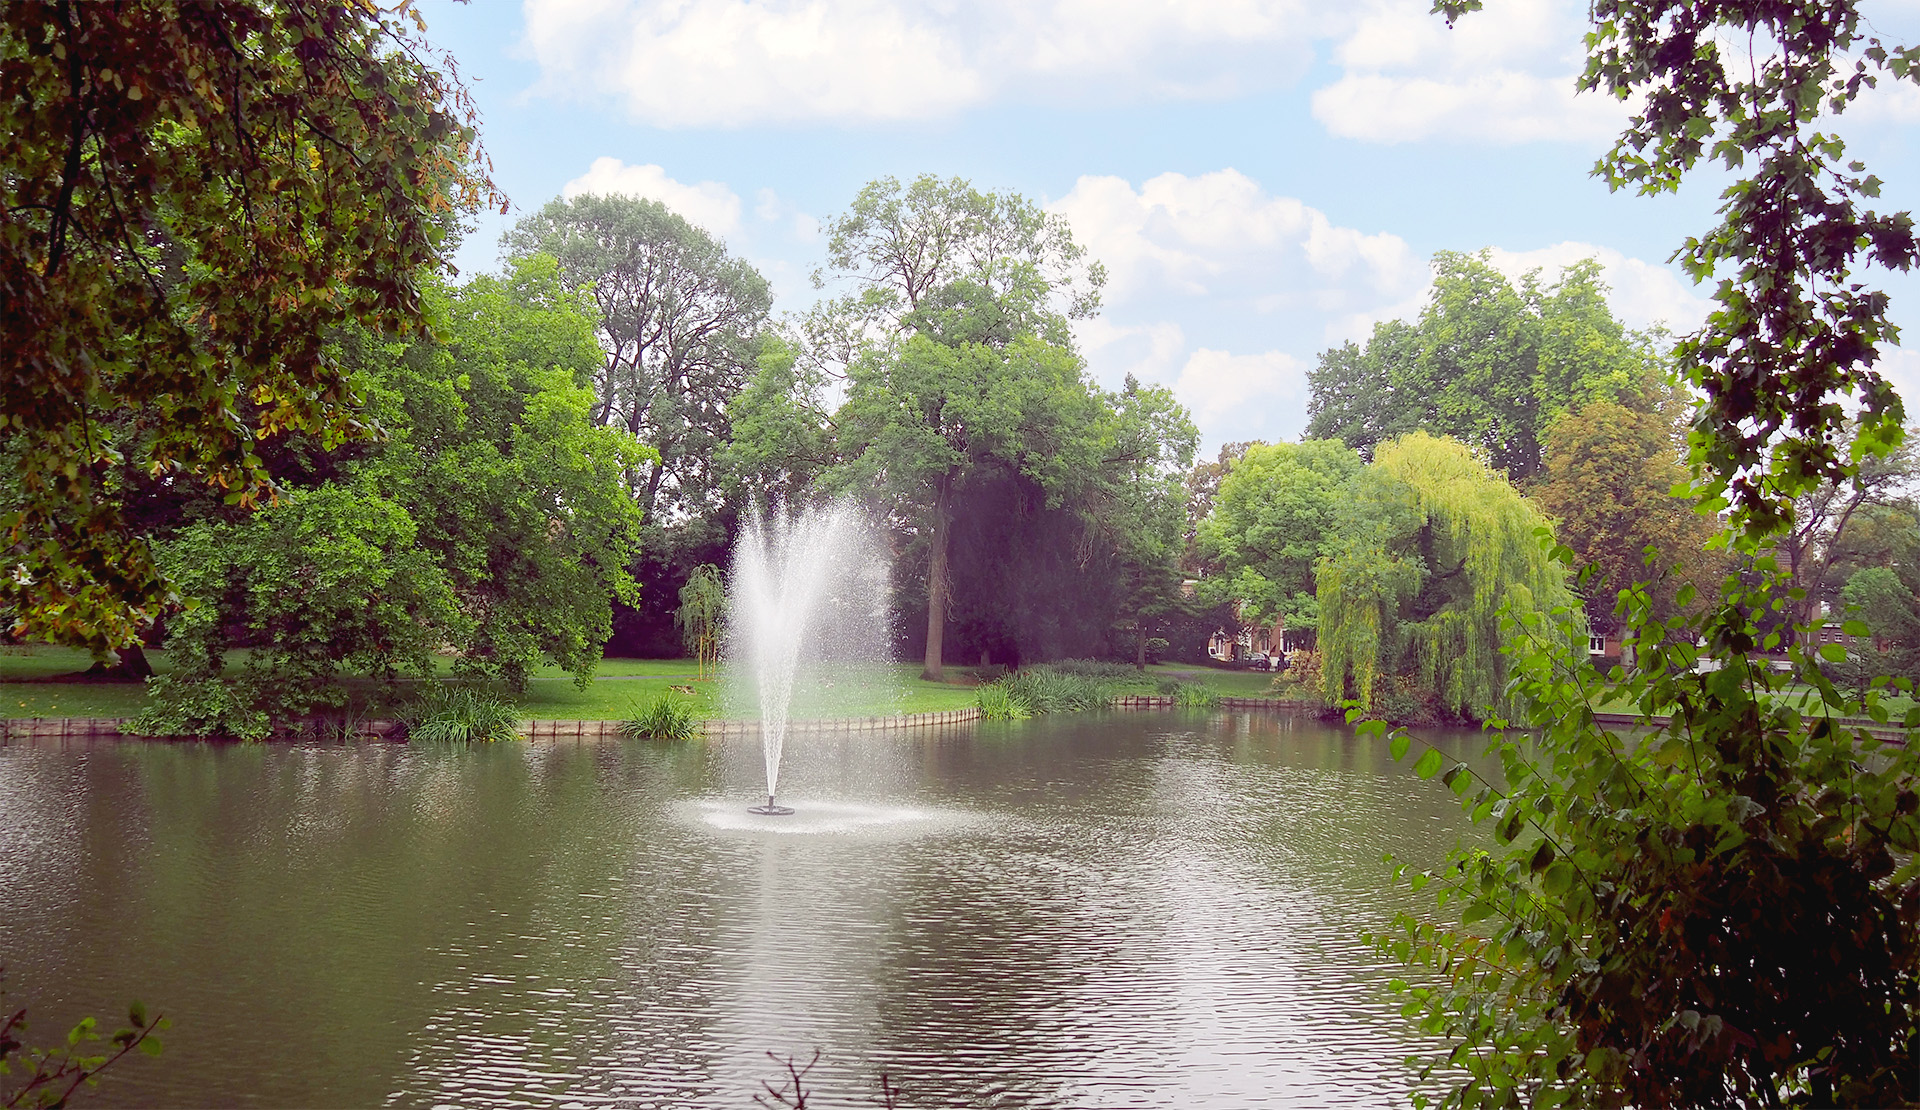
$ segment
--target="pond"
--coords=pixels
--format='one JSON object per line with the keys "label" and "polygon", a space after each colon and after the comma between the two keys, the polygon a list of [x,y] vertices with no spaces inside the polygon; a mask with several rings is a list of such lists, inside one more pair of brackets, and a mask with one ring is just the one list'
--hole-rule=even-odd
{"label": "pond", "polygon": [[753,742],[508,744],[465,750],[420,746],[18,745],[0,749],[0,946],[10,1006],[30,1005],[36,1041],[52,1040],[83,1012],[111,1018],[136,996],[174,1020],[160,1059],[132,1058],[108,1076],[89,1104],[746,1107],[796,1059],[814,1107],[879,1105],[883,1073],[904,1106],[1373,1106],[1405,1102],[1413,1040],[1382,985],[1391,972],[1357,937],[1415,900],[1385,883],[1384,852],[1423,866],[1438,863],[1465,825],[1447,792],[1388,760],[1384,744],[1302,717],[1256,714],[1113,713],[915,734],[790,737],[780,788],[794,818],[748,816],[763,770]]}

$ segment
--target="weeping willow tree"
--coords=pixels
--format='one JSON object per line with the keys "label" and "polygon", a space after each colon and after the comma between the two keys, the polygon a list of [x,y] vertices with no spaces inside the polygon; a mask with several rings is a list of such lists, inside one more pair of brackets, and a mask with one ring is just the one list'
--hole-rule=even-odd
{"label": "weeping willow tree", "polygon": [[686,649],[695,656],[700,678],[705,679],[717,663],[721,630],[727,605],[724,582],[718,568],[710,564],[704,564],[696,568],[679,592],[680,603],[675,619],[681,630]]}
{"label": "weeping willow tree", "polygon": [[1538,536],[1548,522],[1501,476],[1455,440],[1415,433],[1378,447],[1373,464],[1356,475],[1336,524],[1337,548],[1317,570],[1323,693],[1331,703],[1353,698],[1372,710],[1385,693],[1405,695],[1436,711],[1475,718],[1501,704],[1506,671],[1501,650],[1501,611],[1509,606],[1515,616],[1574,605],[1560,564],[1550,559]]}

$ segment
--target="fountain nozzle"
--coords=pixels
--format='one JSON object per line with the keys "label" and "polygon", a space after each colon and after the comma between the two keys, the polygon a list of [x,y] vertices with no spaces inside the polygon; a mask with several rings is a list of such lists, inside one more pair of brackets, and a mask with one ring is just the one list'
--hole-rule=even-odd
{"label": "fountain nozzle", "polygon": [[749,807],[748,812],[761,815],[792,815],[795,811],[789,807],[777,805],[772,794],[768,794],[766,804]]}

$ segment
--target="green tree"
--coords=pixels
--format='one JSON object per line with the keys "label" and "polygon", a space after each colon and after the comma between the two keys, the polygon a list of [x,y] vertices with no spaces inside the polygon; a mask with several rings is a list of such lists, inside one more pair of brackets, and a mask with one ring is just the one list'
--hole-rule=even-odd
{"label": "green tree", "polygon": [[957,500],[972,486],[1000,473],[1015,473],[1033,484],[1051,507],[1058,507],[1100,461],[1101,405],[1084,380],[1082,363],[1071,351],[1034,337],[1021,338],[1003,348],[977,342],[950,347],[916,334],[899,346],[897,354],[873,352],[853,366],[847,400],[836,416],[844,461],[830,480],[839,488],[879,490],[892,504],[921,507],[929,559],[924,677],[937,682],[943,675],[942,649],[948,606],[950,530]]}
{"label": "green tree", "polygon": [[0,5],[0,281],[0,443],[19,483],[0,523],[9,566],[0,577],[0,601],[14,606],[19,634],[91,646],[100,654],[135,641],[167,601],[169,588],[146,545],[122,517],[123,473],[161,470],[212,483],[241,506],[258,505],[272,487],[262,445],[294,429],[335,441],[365,433],[355,416],[347,370],[327,356],[326,337],[344,323],[402,332],[418,325],[422,278],[439,264],[458,210],[499,199],[479,173],[467,96],[414,34],[376,6],[311,2],[61,2]]}
{"label": "green tree", "polygon": [[634,584],[626,570],[638,543],[638,512],[621,479],[649,455],[625,430],[594,425],[588,383],[600,359],[590,306],[561,286],[553,259],[534,255],[503,278],[479,277],[459,288],[426,287],[440,336],[382,339],[357,330],[343,333],[331,354],[353,370],[365,417],[380,424],[382,439],[326,449],[315,440],[301,469],[317,478],[312,485],[286,487],[273,505],[251,514],[205,503],[188,506],[189,520],[156,542],[163,565],[180,586],[187,607],[169,620],[167,645],[177,661],[172,675],[154,681],[143,727],[160,734],[216,734],[259,739],[279,721],[346,705],[352,676],[431,678],[435,650],[454,648],[457,672],[522,688],[533,668],[550,661],[588,680],[609,634],[613,600],[632,598]]}
{"label": "green tree", "polygon": [[828,263],[813,279],[823,289],[831,275],[852,279],[854,290],[828,301],[809,323],[815,354],[849,364],[863,342],[954,324],[958,315],[980,330],[998,330],[1003,341],[1028,332],[1060,345],[1068,342],[1064,321],[1096,315],[1106,271],[1097,263],[1088,263],[1065,221],[1018,194],[985,192],[960,179],[922,175],[905,187],[889,176],[865,185],[846,212],[826,224]]}
{"label": "green tree", "polygon": [[[1580,586],[1591,628],[1613,628],[1618,593],[1638,583],[1647,583],[1656,612],[1664,619],[1679,613],[1678,594],[1686,586],[1698,597],[1714,589],[1730,568],[1725,552],[1711,545],[1719,530],[1718,520],[1700,512],[1695,500],[1673,494],[1690,479],[1682,462],[1682,434],[1672,411],[1633,408],[1608,401],[1591,401],[1558,417],[1547,431],[1542,478],[1532,491],[1533,502],[1555,522],[1555,535],[1574,552],[1576,570],[1595,567]],[[1657,551],[1654,573],[1647,567],[1645,552],[1650,547]]]}
{"label": "green tree", "polygon": [[1319,562],[1336,550],[1335,524],[1362,464],[1356,452],[1335,440],[1309,440],[1300,444],[1249,445],[1220,483],[1211,514],[1199,526],[1199,549],[1215,572],[1202,580],[1200,592],[1206,601],[1237,603],[1242,619],[1263,624],[1284,620],[1290,629],[1315,630],[1318,616],[1316,572]]}
{"label": "green tree", "polygon": [[770,335],[764,341],[754,378],[729,406],[734,435],[714,463],[728,497],[736,503],[747,503],[758,497],[787,504],[799,504],[808,488],[835,460],[834,428],[825,404],[826,382],[817,370],[802,363],[798,344]]}
{"label": "green tree", "polygon": [[680,606],[676,614],[676,621],[682,631],[686,648],[695,657],[702,680],[717,662],[722,628],[727,606],[724,581],[717,567],[707,563],[697,568],[679,594]]}
{"label": "green tree", "polygon": [[1366,455],[1381,441],[1416,429],[1455,438],[1482,452],[1515,482],[1525,484],[1539,473],[1545,430],[1562,412],[1589,399],[1635,399],[1661,364],[1651,337],[1630,335],[1608,310],[1598,264],[1589,258],[1567,268],[1553,286],[1541,286],[1537,271],[1524,275],[1517,287],[1495,269],[1486,256],[1441,252],[1434,257],[1434,288],[1415,326],[1392,320],[1378,325],[1364,350],[1351,344],[1324,352],[1311,373],[1307,437],[1338,439]]}
{"label": "green tree", "polygon": [[[251,740],[268,736],[274,720],[346,705],[348,694],[342,679],[353,675],[431,677],[434,650],[445,642],[462,642],[468,629],[443,571],[420,545],[419,529],[404,508],[363,488],[330,485],[296,493],[237,522],[197,524],[161,547],[162,566],[190,603],[169,624],[167,644],[176,664],[171,674],[148,680],[153,706],[138,724],[141,731],[157,735],[222,735]],[[229,668],[226,653],[238,644],[250,647],[243,662]]]}
{"label": "green tree", "polygon": [[887,177],[863,187],[846,213],[828,223],[828,268],[815,276],[821,285],[829,272],[851,280],[854,290],[828,301],[807,320],[809,362],[818,367],[843,365],[848,379],[847,401],[835,417],[840,463],[830,480],[877,489],[910,514],[928,552],[925,676],[936,680],[942,675],[952,527],[958,497],[990,473],[1016,473],[1033,484],[1048,507],[1059,508],[1071,487],[1085,482],[1099,457],[1100,409],[1071,345],[1067,321],[1096,312],[1103,268],[1087,262],[1063,220],[1016,194],[984,192],[957,178],[943,181],[928,175],[905,187]]}
{"label": "green tree", "polygon": [[1338,546],[1318,564],[1319,638],[1323,689],[1330,703],[1353,698],[1366,708],[1381,704],[1385,693],[1412,695],[1442,713],[1476,719],[1506,707],[1502,615],[1546,613],[1572,604],[1560,564],[1550,559],[1538,539],[1548,523],[1505,479],[1457,442],[1416,433],[1379,446],[1374,462],[1354,476],[1334,526]]}
{"label": "green tree", "polygon": [[[1822,124],[1880,78],[1920,79],[1919,52],[1867,36],[1857,4],[1599,0],[1582,85],[1637,104],[1631,121],[1597,170],[1615,189],[1674,190],[1703,156],[1734,169],[1715,226],[1683,244],[1678,257],[1697,278],[1717,280],[1718,309],[1674,350],[1678,367],[1698,392],[1689,443],[1707,505],[1727,512],[1744,566],[1695,620],[1660,621],[1643,590],[1624,594],[1637,667],[1601,681],[1565,648],[1553,622],[1520,621],[1513,641],[1518,737],[1495,733],[1489,753],[1503,764],[1499,784],[1426,750],[1415,770],[1450,782],[1474,821],[1492,822],[1497,851],[1460,853],[1430,882],[1467,930],[1406,916],[1384,946],[1434,971],[1426,984],[1399,984],[1428,1029],[1451,1038],[1448,1062],[1467,1074],[1445,1097],[1449,1105],[1890,1106],[1920,1099],[1920,944],[1913,925],[1920,900],[1920,754],[1854,722],[1892,723],[1878,678],[1857,698],[1837,689],[1820,668],[1848,657],[1838,643],[1817,648],[1770,619],[1806,600],[1772,549],[1802,521],[1802,497],[1851,487],[1868,459],[1884,459],[1904,439],[1902,403],[1873,365],[1894,334],[1885,297],[1857,272],[1870,264],[1905,270],[1916,257],[1911,216],[1864,208],[1881,186]],[[1643,714],[1629,741],[1594,722],[1595,708],[1626,704]],[[1787,648],[1784,673],[1754,654]],[[1441,0],[1450,19],[1478,3]],[[1391,740],[1396,756],[1412,750],[1404,733]]]}
{"label": "green tree", "polygon": [[1199,435],[1188,414],[1165,386],[1143,386],[1130,374],[1119,392],[1103,398],[1111,414],[1110,441],[1098,466],[1099,484],[1094,494],[1097,535],[1108,545],[1119,572],[1120,622],[1132,635],[1136,668],[1146,667],[1148,641],[1159,634],[1161,621],[1185,607],[1181,558],[1185,547],[1186,501],[1185,478],[1191,467]]}
{"label": "green tree", "polygon": [[637,596],[629,567],[640,546],[640,513],[623,479],[653,461],[653,452],[624,429],[595,423],[590,384],[601,362],[592,309],[583,297],[566,289],[553,259],[536,254],[515,263],[505,278],[477,277],[448,297],[444,344],[415,344],[375,363],[369,408],[388,427],[389,439],[365,466],[367,481],[408,508],[420,527],[421,544],[436,556],[472,625],[457,664],[462,671],[522,688],[532,670],[547,660],[588,681],[611,631],[612,603]]}
{"label": "green tree", "polygon": [[663,523],[703,515],[717,507],[719,492],[712,466],[715,456],[732,438],[729,407],[754,374],[772,294],[764,278],[746,262],[657,201],[621,195],[586,195],[553,201],[522,220],[504,237],[512,259],[523,259],[540,252],[556,258],[565,288],[593,298],[604,361],[593,378],[595,420],[621,428],[655,448],[659,456],[635,475],[635,492],[646,521]]}

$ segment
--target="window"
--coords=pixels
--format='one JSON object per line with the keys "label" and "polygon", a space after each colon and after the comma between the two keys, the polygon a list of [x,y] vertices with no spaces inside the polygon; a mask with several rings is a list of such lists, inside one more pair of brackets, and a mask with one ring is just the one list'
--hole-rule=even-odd
{"label": "window", "polygon": [[1606,654],[1606,640],[1604,635],[1589,635],[1589,655],[1601,656]]}

